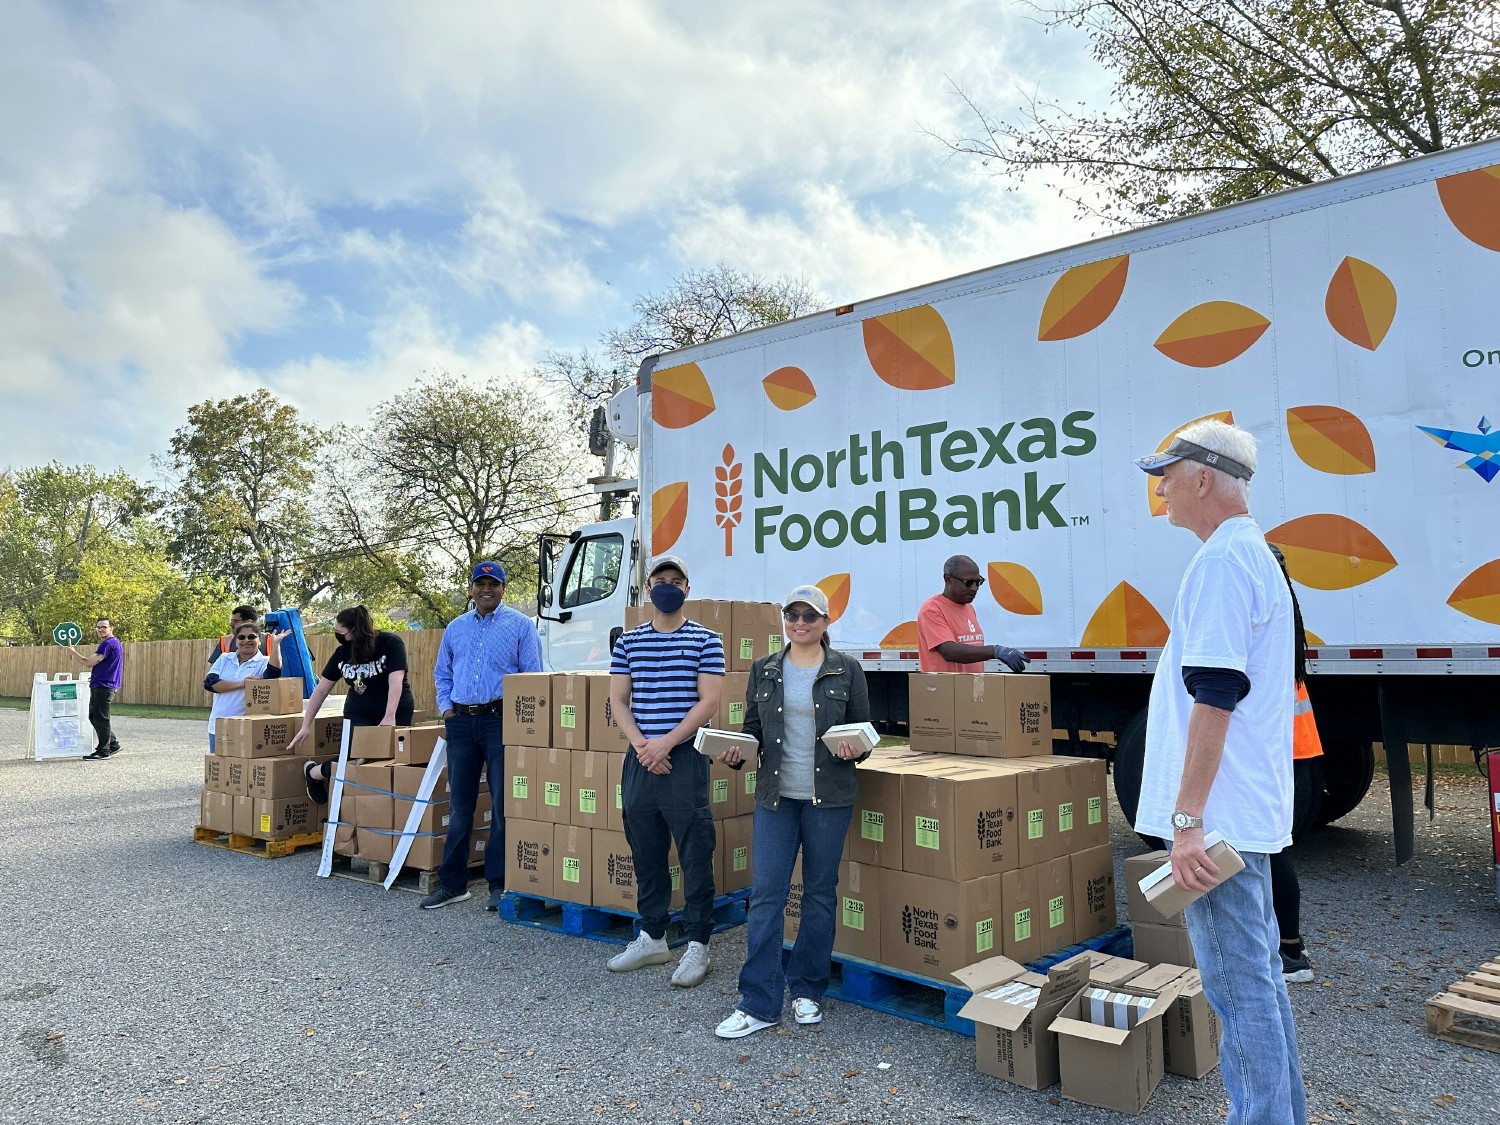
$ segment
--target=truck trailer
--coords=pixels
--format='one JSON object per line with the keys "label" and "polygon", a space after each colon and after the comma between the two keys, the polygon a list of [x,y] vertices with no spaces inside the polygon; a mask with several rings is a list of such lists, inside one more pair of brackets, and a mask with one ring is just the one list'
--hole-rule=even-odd
{"label": "truck trailer", "polygon": [[1186,423],[1214,416],[1252,431],[1260,452],[1249,501],[1254,518],[1285,555],[1309,633],[1309,690],[1326,753],[1324,823],[1354,809],[1372,783],[1374,742],[1385,745],[1399,862],[1413,854],[1413,796],[1408,744],[1495,743],[1500,710],[1489,696],[1500,661],[1500,140],[1491,140],[1119,234],[649,358],[609,407],[611,431],[638,452],[634,516],[599,522],[541,542],[538,615],[546,662],[557,671],[606,667],[629,606],[640,604],[647,560],[670,551],[689,563],[693,598],[776,600],[798,583],[816,582],[830,598],[833,644],[863,661],[878,721],[898,728],[906,719],[908,673],[917,669],[916,611],[941,586],[945,558],[971,555],[988,581],[974,602],[986,640],[1022,649],[1052,681],[1057,751],[1110,757],[1122,807],[1134,819],[1150,684],[1180,578],[1198,540],[1168,523],[1134,457],[1163,449]]}

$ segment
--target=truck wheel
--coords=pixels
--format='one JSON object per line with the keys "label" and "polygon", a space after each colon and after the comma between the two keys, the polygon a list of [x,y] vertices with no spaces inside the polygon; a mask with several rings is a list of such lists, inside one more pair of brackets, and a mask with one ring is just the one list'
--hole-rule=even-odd
{"label": "truck wheel", "polygon": [[[1134,829],[1142,780],[1147,719],[1147,709],[1143,708],[1123,726],[1118,735],[1112,765],[1116,796],[1128,824]],[[1153,850],[1165,848],[1164,842],[1155,837],[1141,835],[1141,839]]]}
{"label": "truck wheel", "polygon": [[1340,819],[1356,808],[1366,794],[1372,781],[1374,769],[1374,756],[1372,742],[1338,741],[1323,739],[1325,789],[1322,804],[1315,821],[1315,827],[1321,827]]}

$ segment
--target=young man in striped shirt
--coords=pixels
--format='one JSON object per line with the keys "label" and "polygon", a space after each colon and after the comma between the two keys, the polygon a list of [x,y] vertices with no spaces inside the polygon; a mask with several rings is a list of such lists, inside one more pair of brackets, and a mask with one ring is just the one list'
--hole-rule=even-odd
{"label": "young man in striped shirt", "polygon": [[684,615],[683,604],[689,591],[686,565],[674,555],[657,557],[648,574],[647,590],[653,609],[651,622],[624,633],[614,647],[611,669],[611,706],[630,744],[621,781],[625,833],[632,851],[641,928],[633,943],[606,964],[611,971],[624,972],[671,960],[665,936],[670,912],[671,884],[668,860],[670,845],[675,841],[683,873],[685,902],[683,918],[689,944],[670,981],[676,987],[693,987],[702,982],[710,967],[708,952],[714,894],[712,859],[716,838],[709,798],[709,760],[697,753],[691,742],[697,730],[711,721],[718,708],[725,668],[722,638]]}

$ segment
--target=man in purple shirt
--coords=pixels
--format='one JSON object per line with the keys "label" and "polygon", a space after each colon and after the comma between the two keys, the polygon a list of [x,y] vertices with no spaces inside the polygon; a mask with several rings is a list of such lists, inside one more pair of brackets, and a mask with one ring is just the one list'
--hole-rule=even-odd
{"label": "man in purple shirt", "polygon": [[118,754],[121,748],[111,728],[110,704],[122,684],[123,650],[121,642],[113,634],[112,622],[109,618],[100,617],[95,625],[100,644],[93,655],[84,655],[69,645],[69,652],[90,670],[89,721],[95,732],[97,745],[93,753],[85,756],[85,760],[106,760]]}

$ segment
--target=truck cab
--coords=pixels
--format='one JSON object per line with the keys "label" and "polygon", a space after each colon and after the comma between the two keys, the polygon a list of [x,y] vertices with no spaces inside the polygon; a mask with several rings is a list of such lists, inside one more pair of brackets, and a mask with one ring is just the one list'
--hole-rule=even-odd
{"label": "truck cab", "polygon": [[638,600],[639,543],[636,518],[622,518],[585,525],[568,536],[545,535],[540,538],[537,622],[545,668],[554,671],[568,671],[608,669],[614,642],[623,628],[627,607]]}

